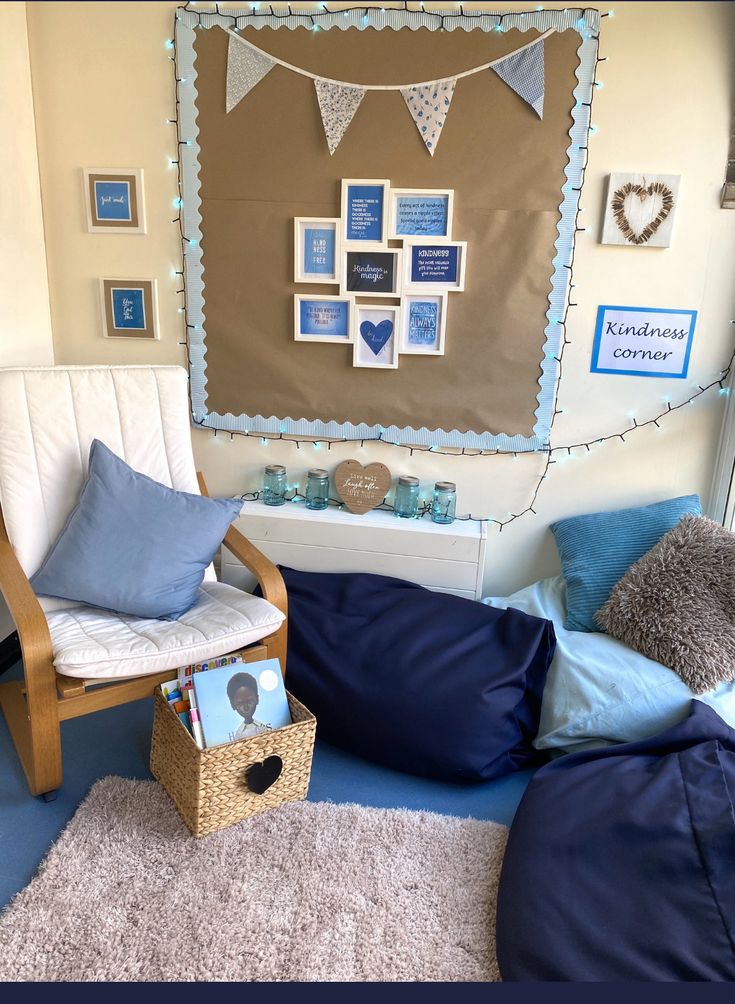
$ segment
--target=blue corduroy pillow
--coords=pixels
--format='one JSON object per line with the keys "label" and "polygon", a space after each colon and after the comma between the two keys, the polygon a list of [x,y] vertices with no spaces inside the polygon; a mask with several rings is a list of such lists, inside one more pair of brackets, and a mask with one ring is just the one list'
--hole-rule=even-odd
{"label": "blue corduroy pillow", "polygon": [[564,628],[574,631],[597,632],[601,630],[594,620],[594,614],[607,600],[613,587],[629,568],[645,554],[687,514],[702,515],[701,503],[698,495],[689,495],[643,506],[614,511],[581,515],[560,520],[551,525],[560,557],[566,587],[567,613]]}
{"label": "blue corduroy pillow", "polygon": [[79,502],[46,559],[30,581],[37,594],[70,600],[142,618],[177,618],[194,605],[205,572],[243,503],[238,499],[212,499],[171,489],[132,469],[99,440],[94,440],[90,449],[88,478],[83,487]]}

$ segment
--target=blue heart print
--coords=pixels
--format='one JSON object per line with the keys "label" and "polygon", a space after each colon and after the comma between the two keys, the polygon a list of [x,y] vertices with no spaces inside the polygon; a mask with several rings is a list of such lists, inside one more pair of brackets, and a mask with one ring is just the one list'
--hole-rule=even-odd
{"label": "blue heart print", "polygon": [[381,352],[393,333],[393,322],[386,319],[376,325],[370,321],[363,321],[360,326],[360,333],[365,342],[376,356]]}

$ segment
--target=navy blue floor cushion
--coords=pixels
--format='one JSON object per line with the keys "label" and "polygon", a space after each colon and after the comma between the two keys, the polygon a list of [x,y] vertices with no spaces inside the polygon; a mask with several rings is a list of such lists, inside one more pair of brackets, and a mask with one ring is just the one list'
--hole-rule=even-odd
{"label": "navy blue floor cushion", "polygon": [[308,573],[281,568],[287,587],[289,607],[287,686],[317,717],[319,737],[347,751],[406,772],[456,782],[487,780],[541,761],[531,744],[538,728],[542,689],[556,644],[552,622],[513,610],[497,610],[475,601],[432,591],[401,579],[369,574]]}
{"label": "navy blue floor cushion", "polygon": [[735,821],[732,798],[735,793],[735,733],[705,704],[693,700],[688,719],[650,740],[570,755],[543,767],[532,779],[514,819],[502,869],[497,914],[497,950],[503,980],[571,981],[735,981]]}

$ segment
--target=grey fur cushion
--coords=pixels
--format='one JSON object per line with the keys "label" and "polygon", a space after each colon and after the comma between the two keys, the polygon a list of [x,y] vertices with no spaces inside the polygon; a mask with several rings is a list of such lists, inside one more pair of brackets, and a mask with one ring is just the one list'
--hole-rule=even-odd
{"label": "grey fur cushion", "polygon": [[627,571],[614,587],[609,598],[594,617],[600,626],[611,635],[650,658],[676,671],[695,694],[702,694],[723,682],[735,680],[735,534],[706,517],[688,515]]}

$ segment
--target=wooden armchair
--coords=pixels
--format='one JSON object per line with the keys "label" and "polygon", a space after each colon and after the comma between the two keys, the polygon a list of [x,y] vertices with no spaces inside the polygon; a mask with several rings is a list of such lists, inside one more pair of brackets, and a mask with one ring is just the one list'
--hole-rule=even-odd
{"label": "wooden armchair", "polygon": [[86,473],[89,446],[98,437],[137,470],[178,490],[207,493],[195,470],[191,443],[186,371],[178,367],[57,367],[0,370],[0,589],[20,636],[24,680],[0,684],[0,704],[33,795],[48,796],[60,786],[62,778],[60,722],[150,695],[178,667],[247,648],[245,661],[277,657],[286,673],[287,603],[285,586],[277,567],[231,526],[223,543],[257,577],[264,600],[217,581],[213,568],[207,569],[197,605],[176,621],[142,621],[65,601],[36,596],[29,582],[75,507]]}

